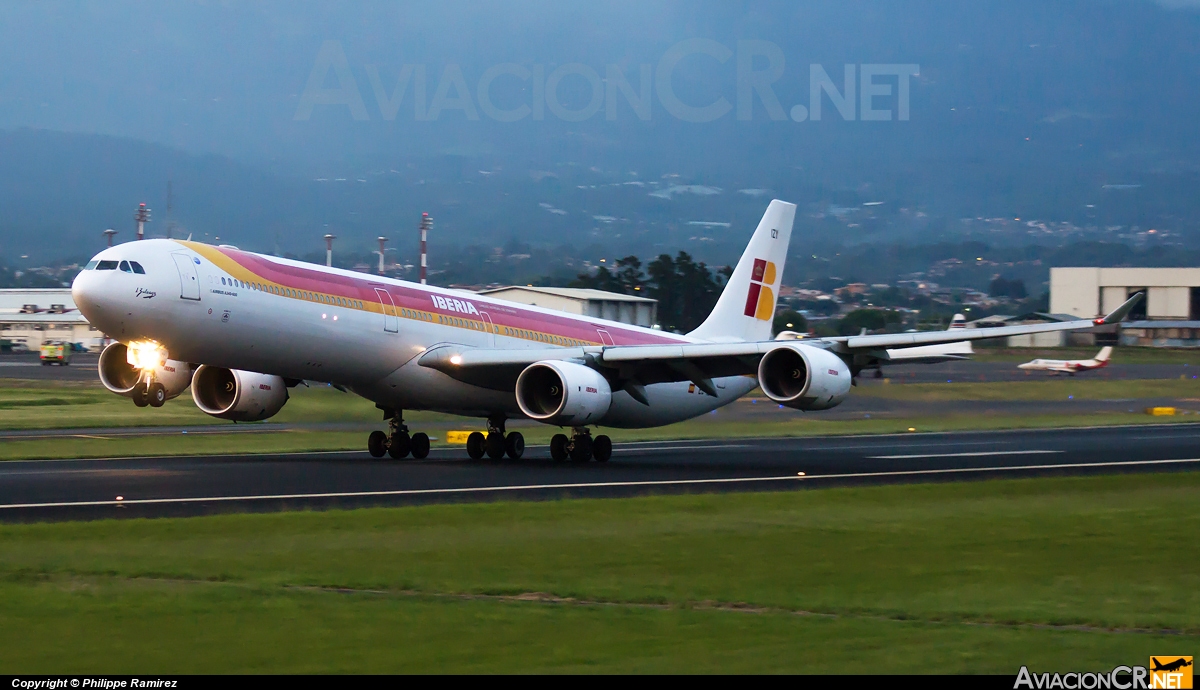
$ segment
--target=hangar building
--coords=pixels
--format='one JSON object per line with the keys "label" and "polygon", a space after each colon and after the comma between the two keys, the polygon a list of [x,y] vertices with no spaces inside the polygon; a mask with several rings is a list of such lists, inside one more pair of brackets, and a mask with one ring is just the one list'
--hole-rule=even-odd
{"label": "hangar building", "polygon": [[1124,345],[1175,347],[1200,347],[1200,268],[1118,268],[1072,267],[1050,269],[1050,313],[1067,314],[1083,318],[1095,318],[1111,311],[1133,294],[1144,291],[1147,295],[1121,326],[1120,343]]}
{"label": "hangar building", "polygon": [[657,300],[641,297],[592,289],[544,287],[512,286],[483,290],[479,294],[524,304],[651,328],[657,321]]}
{"label": "hangar building", "polygon": [[59,341],[81,344],[90,350],[102,347],[105,341],[104,334],[92,327],[76,307],[69,288],[50,288],[46,289],[0,289],[0,341],[6,341],[12,346],[23,346],[35,351],[46,341]]}

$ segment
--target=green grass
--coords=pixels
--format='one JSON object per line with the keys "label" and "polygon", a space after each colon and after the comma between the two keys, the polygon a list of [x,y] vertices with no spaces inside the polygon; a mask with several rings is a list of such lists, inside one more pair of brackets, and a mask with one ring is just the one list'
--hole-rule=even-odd
{"label": "green grass", "polygon": [[[0,379],[0,429],[102,428],[109,427],[229,424],[202,413],[196,408],[188,392],[168,402],[161,408],[136,408],[131,400],[113,394],[95,382],[36,381]],[[270,421],[291,424],[353,422],[379,422],[381,414],[372,403],[356,395],[341,392],[326,386],[301,387],[290,389],[288,404]]]}
{"label": "green grass", "polygon": [[410,508],[0,526],[0,643],[9,673],[562,671],[661,672],[1015,672],[1022,663],[1044,670],[1100,670],[1200,643],[1200,552],[1185,545],[1200,526],[1200,473],[952,483],[789,492],[431,506]]}
{"label": "green grass", "polygon": [[[1024,348],[1012,348],[990,347],[977,342],[971,360],[985,362],[1025,362],[1036,358],[1057,359],[1088,359],[1096,355],[1102,347]],[[1113,361],[1120,364],[1190,364],[1194,366],[1200,364],[1200,351],[1192,349],[1176,349],[1120,346],[1114,348]]]}
{"label": "green grass", "polygon": [[1187,399],[1200,397],[1200,379],[1162,379],[1110,380],[1054,378],[1012,382],[968,382],[864,385],[852,389],[851,396],[932,402],[972,400],[1007,401],[1046,401],[1074,399],[1094,400],[1165,398]]}

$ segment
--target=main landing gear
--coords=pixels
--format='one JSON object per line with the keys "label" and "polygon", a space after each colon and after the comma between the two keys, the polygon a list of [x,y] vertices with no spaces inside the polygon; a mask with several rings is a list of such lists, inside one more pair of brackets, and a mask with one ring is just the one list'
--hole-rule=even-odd
{"label": "main landing gear", "polygon": [[373,457],[380,458],[386,454],[396,460],[402,459],[410,455],[415,459],[423,459],[428,456],[430,449],[429,437],[424,433],[417,433],[410,436],[408,427],[403,422],[402,411],[385,410],[385,418],[389,423],[389,433],[377,430],[372,432],[368,439],[368,450]]}
{"label": "main landing gear", "polygon": [[149,382],[144,386],[140,386],[132,392],[132,399],[137,407],[162,407],[167,398],[165,387],[161,383],[153,382]]}
{"label": "main landing gear", "polygon": [[599,435],[593,439],[588,428],[574,428],[570,438],[563,434],[557,434],[552,437],[550,445],[551,455],[555,461],[563,461],[569,458],[576,462],[586,462],[593,459],[599,462],[607,462],[612,454],[612,441],[607,435]]}
{"label": "main landing gear", "polygon": [[488,431],[486,435],[480,432],[474,432],[469,435],[466,446],[469,457],[473,460],[479,460],[486,456],[493,460],[499,460],[506,456],[513,460],[519,460],[523,455],[525,448],[525,442],[522,434],[518,432],[505,433],[503,418],[488,418]]}

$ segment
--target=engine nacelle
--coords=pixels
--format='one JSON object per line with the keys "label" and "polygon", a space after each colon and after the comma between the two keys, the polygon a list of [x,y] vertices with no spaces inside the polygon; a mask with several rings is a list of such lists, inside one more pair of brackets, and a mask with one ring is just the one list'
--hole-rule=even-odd
{"label": "engine nacelle", "polygon": [[281,377],[245,371],[202,365],[195,372],[192,378],[192,397],[197,407],[205,413],[218,418],[236,421],[258,421],[266,419],[278,413],[288,399],[286,383]]}
{"label": "engine nacelle", "polygon": [[167,399],[175,398],[186,390],[191,381],[191,372],[187,363],[163,358],[157,359],[155,363],[147,368],[141,368],[133,364],[128,345],[115,341],[104,349],[99,359],[98,367],[100,380],[107,389],[119,395],[132,398],[152,383],[158,383],[163,386]]}
{"label": "engine nacelle", "polygon": [[549,424],[572,426],[597,423],[610,409],[612,395],[609,383],[600,373],[586,366],[573,362],[548,360],[531,364],[519,376],[516,385],[516,399],[521,410],[530,418]]}
{"label": "engine nacelle", "polygon": [[758,378],[760,387],[771,400],[788,407],[803,410],[820,410],[832,408],[841,403],[849,393],[852,383],[851,372],[843,360],[831,352],[818,348],[795,343],[776,347],[763,356],[759,364]]}

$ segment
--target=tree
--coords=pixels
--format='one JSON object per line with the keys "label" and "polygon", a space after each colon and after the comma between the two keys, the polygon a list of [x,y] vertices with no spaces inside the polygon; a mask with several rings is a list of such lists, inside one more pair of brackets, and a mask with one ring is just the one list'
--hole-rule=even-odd
{"label": "tree", "polygon": [[989,288],[989,295],[993,297],[1007,297],[1018,301],[1026,299],[1028,295],[1024,281],[1020,279],[1014,279],[1010,280],[1000,276],[996,276],[991,282]]}
{"label": "tree", "polygon": [[890,324],[898,324],[902,322],[902,318],[899,312],[874,309],[860,309],[849,312],[839,323],[839,335],[857,335],[865,328],[868,332],[882,330]]}
{"label": "tree", "polygon": [[807,321],[803,315],[793,310],[789,309],[780,312],[775,316],[773,324],[773,335],[777,335],[784,330],[805,333],[808,329]]}
{"label": "tree", "polygon": [[614,271],[602,265],[593,273],[582,273],[569,283],[568,287],[589,288],[624,294],[642,295],[658,300],[658,321],[665,330],[686,332],[698,327],[710,313],[733,271],[732,267],[723,267],[715,272],[703,262],[696,263],[688,253],[681,251],[675,258],[664,253],[645,265],[644,274],[642,261],[637,256],[628,256],[617,260]]}
{"label": "tree", "polygon": [[688,253],[680,251],[675,258],[664,253],[646,266],[650,296],[658,300],[658,319],[664,329],[683,332],[687,332],[699,326],[707,317],[716,303],[732,269],[723,269],[714,274],[704,262],[696,263]]}

